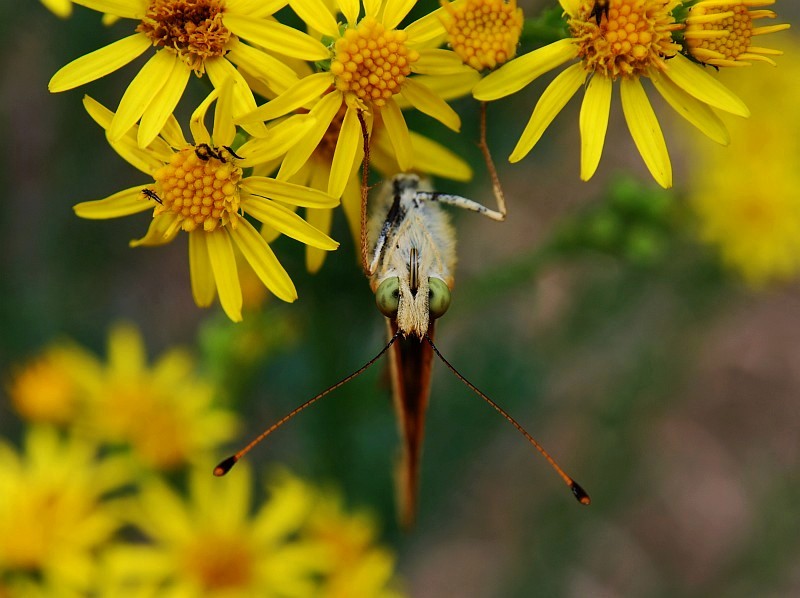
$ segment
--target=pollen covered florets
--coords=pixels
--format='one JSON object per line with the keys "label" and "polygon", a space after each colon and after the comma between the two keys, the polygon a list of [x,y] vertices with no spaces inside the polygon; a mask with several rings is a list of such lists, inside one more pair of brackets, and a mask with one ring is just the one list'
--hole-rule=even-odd
{"label": "pollen covered florets", "polygon": [[442,18],[443,24],[448,34],[448,43],[464,62],[478,71],[495,68],[509,60],[515,56],[523,23],[523,13],[514,0],[507,2],[503,0],[467,0],[462,3],[444,4],[445,12]]}

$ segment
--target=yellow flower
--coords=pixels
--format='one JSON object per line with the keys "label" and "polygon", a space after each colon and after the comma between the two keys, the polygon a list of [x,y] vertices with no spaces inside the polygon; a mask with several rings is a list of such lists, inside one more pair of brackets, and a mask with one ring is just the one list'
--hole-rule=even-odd
{"label": "yellow flower", "polygon": [[41,0],[41,3],[53,13],[57,16],[63,18],[67,18],[71,16],[72,12],[72,0]]}
{"label": "yellow flower", "polygon": [[108,540],[121,525],[103,499],[128,481],[126,465],[118,459],[98,459],[93,446],[75,438],[61,440],[51,428],[37,427],[28,431],[24,455],[0,440],[0,579],[17,578],[42,581],[47,587],[58,588],[58,596],[87,591],[97,576],[96,551]]}
{"label": "yellow flower", "polygon": [[[235,87],[234,104],[241,113],[257,107],[252,93],[234,64],[244,71],[263,80],[278,93],[298,80],[292,70],[270,54],[239,40],[244,39],[270,51],[306,60],[323,60],[329,57],[328,49],[312,37],[275,21],[270,16],[286,4],[286,0],[153,0],[74,0],[78,4],[114,16],[138,21],[134,34],[75,60],[58,71],[48,84],[51,92],[66,91],[102,77],[128,64],[154,45],[157,49],[128,87],[108,128],[110,141],[119,141],[141,117],[141,124],[137,136],[139,147],[145,147],[157,137],[182,96],[191,73],[201,76],[206,73],[216,89],[229,78],[241,83]],[[256,123],[246,128],[253,134],[263,133],[263,126]]]}
{"label": "yellow flower", "polygon": [[[139,148],[135,142],[136,126],[111,146],[130,163],[153,178],[153,184],[127,189],[101,200],[80,203],[74,208],[78,216],[93,219],[115,218],[153,209],[153,219],[146,236],[130,245],[156,245],[171,242],[181,229],[189,233],[189,255],[193,297],[198,306],[209,307],[218,291],[224,312],[234,321],[241,321],[242,294],[232,245],[233,241],[268,289],[280,299],[290,302],[298,298],[294,285],[265,240],[243,215],[248,215],[301,242],[326,250],[336,249],[338,244],[276,201],[308,207],[334,207],[339,200],[319,191],[261,176],[245,176],[242,168],[253,165],[245,154],[241,159],[230,147],[235,137],[235,126],[226,118],[232,100],[228,84],[217,105],[212,139],[204,123],[207,110],[218,94],[216,88],[197,109],[190,120],[195,144],[187,143],[174,117],[168,121],[160,136],[147,148]],[[88,96],[83,103],[97,124],[108,130],[114,115]],[[291,135],[276,135],[273,139],[282,138],[283,147],[276,141],[276,151],[284,153],[295,140]],[[302,126],[290,118],[282,127],[296,133]]]}
{"label": "yellow flower", "polygon": [[586,181],[595,173],[601,157],[608,121],[613,83],[619,79],[623,112],[634,142],[652,176],[663,188],[672,186],[672,168],[662,132],[640,79],[648,77],[666,101],[687,120],[717,142],[725,144],[729,141],[727,130],[711,108],[715,108],[741,116],[748,116],[749,112],[745,104],[708,73],[681,54],[681,46],[673,41],[672,34],[683,27],[673,19],[672,11],[680,4],[677,0],[608,0],[605,10],[593,0],[559,0],[567,15],[571,37],[553,43],[511,61],[486,77],[475,86],[473,94],[478,100],[491,101],[515,93],[541,75],[574,59],[579,60],[557,76],[541,96],[528,123],[509,160],[516,163],[530,152],[554,118],[581,87],[586,87],[580,115],[581,149],[581,178]]}
{"label": "yellow flower", "polygon": [[[307,133],[309,143],[297,144],[290,148],[282,160],[276,178],[322,190],[327,188],[331,175],[331,166],[347,111],[347,104],[336,94],[327,93],[320,97],[308,114],[316,120]],[[472,171],[469,165],[457,155],[440,144],[414,131],[409,131],[413,152],[412,170],[453,180],[466,181],[472,179]],[[400,170],[385,126],[379,112],[373,123],[371,137],[370,165],[384,177],[391,177]],[[360,235],[360,213],[361,203],[360,186],[361,172],[357,165],[363,157],[363,146],[358,148],[341,196],[342,206],[354,239],[358,242]],[[334,210],[307,208],[305,214],[308,222],[327,234],[330,230]],[[306,247],[306,265],[310,272],[317,272],[325,260],[326,252],[311,246]],[[254,139],[242,146],[241,151],[257,153],[263,141]],[[268,172],[275,167],[269,164],[262,168],[257,167],[255,173]]]}
{"label": "yellow flower", "polygon": [[[224,596],[295,597],[326,596],[320,589],[330,571],[338,566],[327,547],[320,543],[318,535],[310,537],[306,531],[307,522],[319,498],[315,489],[287,473],[276,476],[268,488],[268,498],[253,514],[252,509],[252,478],[247,465],[234,475],[220,479],[211,475],[210,468],[195,469],[190,474],[189,497],[185,500],[163,482],[152,478],[143,484],[141,495],[127,512],[130,522],[142,531],[151,545],[118,545],[108,552],[109,596],[121,588],[138,591],[141,596],[172,595],[215,598]],[[381,594],[352,594],[348,596],[377,596]]]}
{"label": "yellow flower", "polygon": [[169,470],[207,458],[220,444],[229,440],[235,434],[237,421],[232,413],[214,406],[215,389],[194,374],[195,362],[185,349],[173,349],[158,358],[152,366],[148,366],[146,351],[140,333],[129,325],[116,325],[109,334],[107,364],[95,360],[91,368],[85,368],[75,376],[87,395],[85,413],[80,422],[79,431],[101,442],[127,445],[138,462],[150,468]]}
{"label": "yellow flower", "polygon": [[8,393],[12,403],[21,417],[29,421],[62,425],[72,423],[81,406],[82,393],[75,376],[76,370],[83,367],[87,360],[91,360],[91,356],[77,346],[62,344],[57,344],[48,349],[41,355],[14,371],[8,386]]}
{"label": "yellow flower", "polygon": [[[244,125],[270,120],[317,102],[317,124],[324,133],[334,120],[343,102],[347,106],[340,128],[331,163],[331,172],[327,187],[328,193],[336,198],[341,196],[357,162],[363,138],[359,115],[363,115],[369,130],[376,115],[381,117],[399,168],[405,171],[413,168],[414,158],[411,136],[395,96],[403,97],[412,106],[457,131],[460,127],[460,119],[454,110],[438,95],[410,75],[414,73],[441,75],[462,72],[467,69],[456,54],[446,50],[430,49],[425,46],[438,31],[419,20],[402,30],[397,27],[415,3],[402,0],[388,0],[384,3],[374,0],[364,2],[365,17],[358,19],[361,3],[356,0],[339,0],[337,4],[348,23],[341,28],[322,0],[298,0],[290,5],[310,27],[331,41],[332,52],[329,70],[307,76],[276,98],[248,114],[239,113],[238,122]],[[318,143],[303,138],[297,144],[307,156],[313,152]]]}
{"label": "yellow flower", "polygon": [[800,42],[793,40],[784,46],[796,60],[788,60],[779,70],[762,75],[755,73],[738,81],[737,90],[758,108],[756,118],[734,124],[734,140],[728,148],[691,146],[689,163],[691,167],[690,201],[699,221],[699,234],[703,240],[718,247],[726,264],[740,272],[749,284],[759,287],[773,281],[783,281],[795,278],[800,270],[800,157],[800,138],[791,132],[800,131],[800,116],[796,109],[800,101],[797,83],[800,79]]}
{"label": "yellow flower", "polygon": [[768,56],[781,55],[780,51],[756,46],[751,43],[753,37],[789,29],[789,24],[755,27],[753,21],[766,18],[775,19],[777,14],[770,10],[749,10],[750,7],[761,7],[774,4],[775,0],[702,0],[691,6],[687,16],[684,36],[688,53],[699,62],[717,67],[749,66],[752,61],[767,62],[775,67],[775,62]]}

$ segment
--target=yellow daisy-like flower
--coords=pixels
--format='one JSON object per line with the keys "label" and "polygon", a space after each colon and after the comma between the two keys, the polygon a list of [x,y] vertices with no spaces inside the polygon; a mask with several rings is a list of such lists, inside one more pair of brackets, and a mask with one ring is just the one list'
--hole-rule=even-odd
{"label": "yellow daisy-like flower", "polygon": [[593,0],[559,0],[567,15],[571,37],[553,43],[511,61],[486,77],[474,87],[473,96],[482,101],[496,100],[516,92],[541,75],[571,60],[579,59],[557,76],[541,96],[528,124],[508,160],[517,162],[530,152],[557,114],[581,87],[586,87],[580,114],[581,149],[581,178],[586,181],[595,173],[601,157],[607,128],[613,83],[619,81],[623,111],[632,137],[647,167],[657,182],[665,188],[672,186],[672,168],[662,132],[640,79],[648,77],[666,101],[687,120],[717,142],[725,144],[729,141],[727,130],[712,108],[747,117],[750,113],[744,103],[709,74],[681,54],[681,46],[673,41],[672,34],[684,27],[675,21],[672,12],[680,3],[676,0],[609,0],[601,6]]}
{"label": "yellow daisy-like flower", "polygon": [[67,18],[71,16],[72,12],[72,0],[40,0],[43,5],[58,17],[63,18]]}
{"label": "yellow daisy-like flower", "polygon": [[[734,139],[728,148],[691,146],[689,163],[691,167],[690,203],[698,218],[699,234],[704,241],[718,247],[726,264],[740,273],[749,284],[759,288],[772,281],[785,281],[795,278],[800,272],[800,169],[800,138],[786,132],[800,130],[800,116],[796,109],[800,99],[797,83],[800,78],[800,64],[788,59],[779,70],[763,75],[754,73],[737,81],[737,90],[758,108],[754,118],[734,124]],[[784,48],[795,57],[800,56],[800,43],[795,40]]]}
{"label": "yellow daisy-like flower", "polygon": [[[327,93],[321,97],[311,109],[308,115],[315,119],[306,136],[307,143],[294,145],[282,159],[276,178],[322,190],[327,188],[331,175],[331,167],[347,112],[347,105],[337,94]],[[466,181],[472,179],[472,170],[464,160],[440,144],[414,131],[409,131],[413,152],[412,170],[453,180]],[[387,130],[379,113],[373,122],[371,138],[370,165],[386,178],[400,171]],[[342,206],[354,239],[358,240],[360,236],[360,212],[361,204],[360,183],[361,173],[358,165],[363,157],[363,146],[358,148],[342,194]],[[305,214],[307,221],[327,234],[330,230],[334,210],[307,208]],[[323,264],[327,252],[307,245],[306,262],[309,271],[316,272]],[[255,139],[242,146],[242,151],[248,150],[257,153],[263,142]],[[263,170],[273,167],[268,164]],[[335,101],[340,104],[337,110]]]}
{"label": "yellow daisy-like flower", "polygon": [[195,363],[190,354],[183,349],[173,349],[158,358],[152,366],[148,365],[146,350],[140,333],[129,325],[116,325],[109,334],[107,364],[95,358],[73,374],[85,395],[84,413],[77,423],[78,431],[100,442],[129,446],[135,460],[149,468],[170,470],[208,458],[220,444],[231,439],[236,432],[237,420],[233,414],[214,405],[215,389],[195,374]]}
{"label": "yellow daisy-like flower", "polygon": [[[215,89],[193,114],[191,122],[194,144],[187,143],[174,117],[168,121],[160,136],[147,148],[139,148],[135,141],[136,127],[111,146],[130,163],[153,178],[153,184],[130,188],[101,200],[80,203],[73,208],[79,216],[92,219],[115,218],[153,209],[153,219],[146,236],[130,245],[156,245],[171,242],[181,229],[189,233],[189,254],[193,297],[198,306],[209,307],[218,291],[224,312],[234,321],[241,321],[242,297],[232,245],[233,241],[268,289],[280,299],[290,302],[298,298],[294,285],[265,240],[244,216],[248,215],[301,242],[326,250],[336,249],[338,244],[282,205],[284,203],[306,207],[329,208],[338,205],[338,200],[320,191],[261,176],[245,176],[242,168],[251,165],[246,154],[240,158],[230,147],[235,137],[235,127],[226,117],[230,109],[230,93],[223,93],[217,106],[212,139],[204,123],[206,112],[219,93]],[[83,103],[95,121],[107,130],[113,119],[113,114],[88,96]],[[292,135],[275,133],[275,151],[284,153],[296,139]],[[295,133],[310,122],[306,119],[300,125],[291,119],[283,125],[283,130]]]}
{"label": "yellow daisy-like flower", "polygon": [[96,554],[99,547],[109,540],[120,524],[103,498],[129,481],[126,472],[128,468],[117,458],[98,459],[94,446],[75,438],[62,440],[52,428],[35,427],[28,432],[24,454],[20,454],[4,442],[0,440],[0,579],[21,578],[44,583],[47,587],[58,588],[59,596],[81,592],[83,596],[96,578],[97,569]]}
{"label": "yellow daisy-like flower", "polygon": [[[191,73],[199,75],[207,74],[212,84],[219,88],[229,77],[241,84],[235,86],[233,102],[238,113],[255,109],[256,104],[251,91],[234,65],[265,82],[277,92],[283,91],[298,79],[292,70],[270,54],[239,40],[244,39],[270,51],[305,60],[325,60],[330,52],[318,40],[274,20],[270,16],[286,4],[284,0],[73,0],[78,4],[113,16],[139,21],[134,34],[75,60],[58,71],[48,84],[51,92],[66,91],[100,78],[128,64],[154,45],[157,49],[128,87],[108,128],[110,141],[119,141],[138,120],[142,119],[137,136],[139,147],[145,147],[157,137],[182,96]],[[264,133],[263,126],[255,122],[246,128],[254,134]]]}
{"label": "yellow daisy-like flower", "polygon": [[[256,512],[252,512],[252,477],[246,465],[234,475],[221,479],[210,476],[210,468],[197,469],[191,472],[187,501],[164,483],[152,478],[143,484],[141,495],[127,512],[130,522],[142,531],[152,545],[119,545],[108,553],[109,596],[122,588],[139,591],[139,595],[174,595],[203,598],[248,596],[293,598],[330,595],[320,589],[339,564],[317,533],[310,537],[305,528],[319,498],[316,489],[287,473],[276,477],[268,488],[268,497]],[[347,596],[380,596],[368,594],[351,593]]]}
{"label": "yellow daisy-like flower", "polygon": [[[455,111],[437,94],[410,75],[414,73],[441,75],[463,72],[466,68],[454,52],[424,47],[439,32],[421,19],[402,30],[397,27],[415,4],[409,0],[364,1],[365,16],[359,20],[361,3],[357,0],[338,0],[337,6],[348,22],[341,28],[322,0],[298,0],[290,4],[307,25],[331,41],[330,69],[307,76],[276,98],[248,114],[239,113],[238,121],[245,125],[273,119],[316,103],[319,107],[317,115],[318,125],[324,132],[334,120],[343,102],[347,106],[340,129],[331,164],[331,172],[327,188],[329,194],[335,197],[341,196],[356,164],[363,137],[359,114],[365,118],[367,128],[371,130],[373,117],[380,115],[399,167],[403,172],[412,168],[414,159],[411,136],[395,97],[402,97],[412,106],[457,131],[460,127],[460,119]],[[306,139],[298,142],[309,156],[318,143]]]}
{"label": "yellow daisy-like flower", "polygon": [[754,26],[754,21],[766,18],[775,19],[777,14],[770,10],[759,10],[751,11],[750,7],[762,7],[774,4],[775,0],[702,0],[691,6],[688,14],[684,36],[688,53],[699,62],[717,67],[749,66],[752,61],[766,62],[774,66],[776,64],[769,56],[781,55],[780,51],[754,45],[752,38],[757,36],[789,29],[790,25],[784,24],[758,27]]}

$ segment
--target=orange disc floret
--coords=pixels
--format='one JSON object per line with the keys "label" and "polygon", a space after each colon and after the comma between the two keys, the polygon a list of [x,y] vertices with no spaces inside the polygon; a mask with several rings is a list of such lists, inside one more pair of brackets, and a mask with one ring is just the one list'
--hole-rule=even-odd
{"label": "orange disc floret", "polygon": [[190,146],[173,154],[169,163],[158,169],[154,174],[156,192],[162,202],[155,210],[155,215],[170,211],[176,215],[183,230],[190,232],[201,226],[207,232],[215,230],[218,225],[228,225],[235,226],[240,201],[239,194],[239,182],[242,176],[242,169],[235,164],[233,157],[227,149],[213,147],[203,144],[196,147]]}
{"label": "orange disc floret", "polygon": [[352,94],[362,107],[370,104],[381,108],[391,96],[399,92],[404,81],[411,74],[411,64],[419,59],[419,52],[406,47],[407,33],[401,30],[388,30],[373,17],[367,16],[356,27],[347,29],[342,37],[335,42],[333,59],[331,63],[330,72],[335,75],[335,83],[338,90],[347,94]]}
{"label": "orange disc floret", "polygon": [[502,0],[468,0],[461,4],[444,4],[445,12],[441,19],[448,34],[448,43],[466,64],[479,71],[496,68],[515,56],[523,23],[523,9],[517,8],[516,1],[506,2]]}

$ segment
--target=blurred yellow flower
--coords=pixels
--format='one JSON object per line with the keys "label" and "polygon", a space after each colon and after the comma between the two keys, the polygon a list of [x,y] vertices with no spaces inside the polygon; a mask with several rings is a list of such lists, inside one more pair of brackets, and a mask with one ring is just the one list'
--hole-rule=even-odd
{"label": "blurred yellow flower", "polygon": [[220,444],[231,439],[235,433],[237,422],[233,413],[214,406],[214,388],[196,376],[194,361],[186,350],[172,349],[158,358],[152,367],[148,366],[146,351],[141,335],[135,328],[127,325],[116,325],[109,334],[107,364],[97,361],[79,374],[79,381],[87,395],[86,413],[79,423],[80,431],[104,443],[128,445],[137,461],[150,468],[169,470],[207,458]]}
{"label": "blurred yellow flower", "polygon": [[[210,306],[218,292],[222,307],[232,321],[241,321],[242,293],[236,266],[232,240],[267,288],[280,299],[290,302],[298,298],[295,286],[267,243],[245,216],[250,216],[295,239],[327,251],[338,248],[338,244],[288,209],[283,204],[328,208],[338,205],[338,200],[320,191],[262,176],[246,176],[242,169],[253,165],[250,156],[239,157],[231,148],[236,132],[230,116],[232,98],[230,89],[238,84],[229,80],[221,95],[214,89],[190,118],[194,144],[187,143],[176,120],[172,116],[157,139],[144,149],[135,144],[136,126],[111,146],[127,161],[153,178],[152,185],[132,187],[100,200],[84,202],[74,206],[77,216],[93,219],[115,218],[153,209],[153,219],[146,236],[130,245],[159,245],[172,241],[181,229],[189,233],[189,256],[193,297],[199,307]],[[274,152],[285,153],[312,122],[307,116],[299,115],[273,127],[282,131],[271,136]],[[94,120],[107,131],[114,114],[87,96],[83,103]],[[217,100],[212,138],[204,123],[207,110]]]}
{"label": "blurred yellow flower", "polygon": [[[203,598],[248,596],[290,598],[332,596],[325,589],[342,564],[341,556],[336,556],[327,542],[322,542],[319,533],[308,534],[309,520],[319,499],[318,491],[286,472],[275,476],[268,488],[268,498],[254,513],[252,507],[252,476],[247,464],[234,475],[223,478],[211,476],[211,467],[193,470],[190,475],[188,500],[155,478],[143,483],[141,494],[127,511],[128,521],[142,531],[151,545],[116,545],[107,552],[108,595],[115,595],[123,588],[142,596],[174,595]],[[394,596],[382,593],[360,593],[360,589],[368,586],[351,585],[352,592],[344,595],[355,597]],[[391,566],[387,575],[384,568],[371,577],[391,577]],[[368,554],[368,548],[358,543],[358,548]],[[381,590],[380,584],[368,587]]]}
{"label": "blurred yellow flower", "polygon": [[119,458],[98,458],[94,445],[73,437],[63,440],[52,428],[34,427],[27,434],[24,453],[20,454],[4,441],[0,441],[0,579],[11,580],[10,591],[28,587],[27,594],[35,596],[37,587],[57,588],[57,595],[87,594],[97,575],[97,551],[118,529],[120,522],[112,513],[110,503],[104,501],[105,497],[129,481],[129,467]]}
{"label": "blurred yellow flower", "polygon": [[652,176],[663,188],[672,186],[672,167],[661,129],[641,81],[648,77],[664,99],[686,119],[718,143],[727,143],[729,139],[726,129],[712,108],[743,116],[750,114],[743,102],[723,86],[710,74],[681,54],[681,45],[675,42],[672,35],[684,27],[674,19],[673,12],[681,3],[676,0],[612,0],[602,3],[591,0],[559,0],[567,16],[570,36],[512,60],[480,81],[473,90],[474,98],[483,101],[495,100],[515,93],[543,74],[572,60],[579,59],[555,78],[542,95],[509,160],[516,163],[530,152],[554,118],[579,89],[586,88],[579,121],[581,138],[581,178],[588,181],[595,173],[601,158],[608,123],[613,83],[619,79],[623,112],[633,140]]}
{"label": "blurred yellow flower", "polygon": [[754,45],[752,38],[757,36],[789,29],[790,24],[784,24],[756,27],[753,22],[764,18],[775,19],[777,13],[765,9],[750,11],[750,7],[762,7],[774,4],[775,0],[700,0],[689,9],[684,36],[688,53],[699,62],[717,67],[749,66],[752,61],[765,62],[774,66],[777,64],[768,56],[781,55],[780,51]]}
{"label": "blurred yellow flower", "polygon": [[40,355],[14,370],[8,385],[8,394],[15,409],[23,419],[34,422],[58,424],[62,425],[72,423],[81,405],[82,394],[80,386],[76,383],[75,374],[76,369],[81,368],[91,356],[81,348],[73,345],[59,343],[47,349]]}
{"label": "blurred yellow flower", "polygon": [[703,240],[719,247],[723,260],[731,267],[739,271],[748,283],[758,286],[795,277],[800,270],[800,138],[796,133],[800,128],[800,114],[797,110],[800,99],[797,83],[800,79],[800,42],[796,39],[781,44],[794,59],[785,61],[780,69],[763,74],[753,71],[737,80],[735,89],[757,108],[757,116],[747,121],[733,123],[734,140],[728,148],[691,146],[689,164],[691,168],[690,202],[699,219],[699,234]]}
{"label": "blurred yellow flower", "polygon": [[[135,123],[141,119],[136,138],[140,147],[148,146],[159,134],[180,100],[192,72],[199,76],[207,74],[212,85],[218,89],[229,77],[240,83],[234,90],[234,104],[241,112],[256,109],[253,94],[234,65],[266,82],[276,92],[283,91],[297,80],[292,70],[269,53],[241,42],[240,38],[273,52],[306,60],[326,60],[329,56],[329,50],[313,37],[275,21],[271,15],[286,4],[286,0],[255,1],[246,0],[76,0],[77,3],[112,16],[138,21],[134,34],[81,57],[66,65],[53,76],[49,84],[50,92],[66,91],[103,77],[130,63],[152,46],[157,49],[128,86],[108,127],[108,135],[111,141],[120,141]],[[263,131],[263,125],[255,123],[245,128],[255,134]]]}

